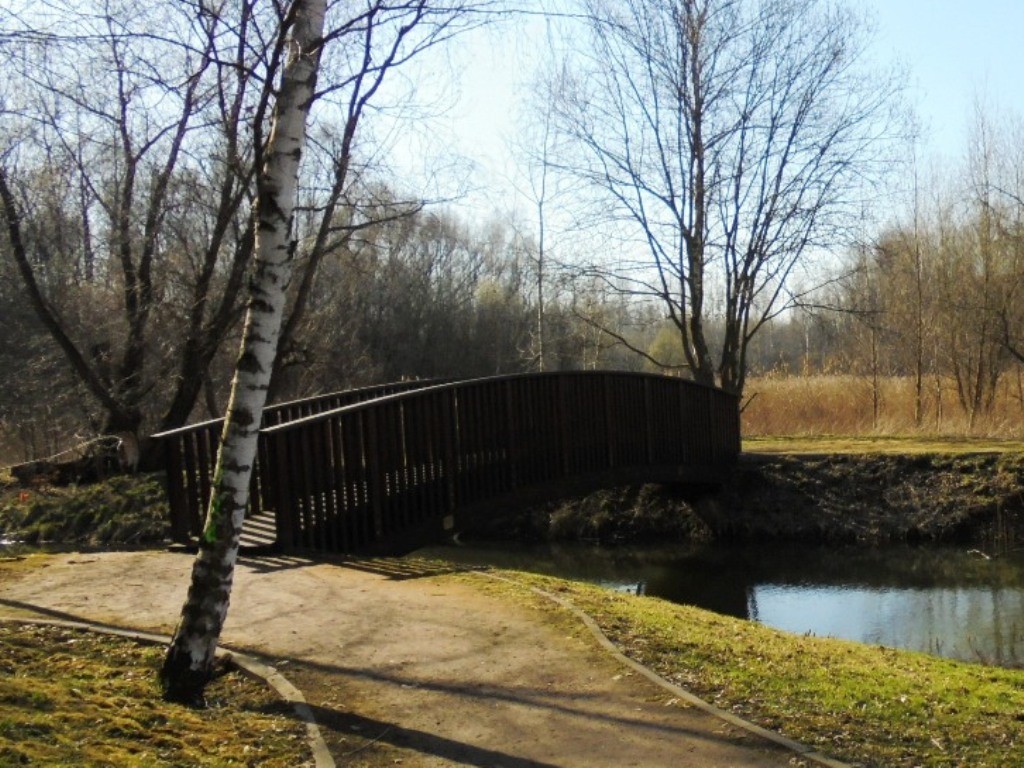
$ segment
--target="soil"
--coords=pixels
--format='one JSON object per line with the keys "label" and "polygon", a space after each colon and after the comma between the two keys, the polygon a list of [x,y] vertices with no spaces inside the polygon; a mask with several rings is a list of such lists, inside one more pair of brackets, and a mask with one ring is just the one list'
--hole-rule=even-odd
{"label": "soil", "polygon": [[[801,758],[682,704],[611,659],[579,625],[553,621],[551,615],[480,592],[466,580],[414,561],[351,559],[328,564],[289,556],[242,559],[222,643],[263,655],[293,680],[308,697],[338,763],[347,766],[411,765],[416,766],[774,766],[802,764]],[[893,541],[971,542],[996,550],[1024,542],[1024,457],[1014,454],[923,455],[745,456],[724,490],[659,488],[621,489],[526,511],[501,523],[519,536],[561,536],[618,540],[713,538],[873,543]],[[54,555],[39,569],[0,562],[0,613],[84,620],[169,633],[184,600],[192,557],[183,553],[151,551]],[[0,518],[63,528],[46,516],[50,507],[64,510],[74,531],[95,529],[94,510],[110,508],[110,519],[128,520],[125,509],[86,498],[82,515],[67,515],[68,500],[44,490],[8,490]],[[137,540],[145,526],[133,523],[127,538]],[[127,499],[129,492],[115,487],[109,495]],[[149,509],[149,494],[141,494],[139,507]]]}
{"label": "soil", "polygon": [[[258,653],[281,670],[304,692],[339,765],[352,766],[585,766],[783,766],[806,764],[788,751],[682,703],[611,658],[580,625],[474,588],[474,577],[454,576],[432,564],[400,560],[351,560],[326,564],[290,557],[244,558],[237,567],[231,606],[222,644]],[[38,568],[0,566],[0,613],[82,620],[169,633],[185,598],[192,557],[183,553],[149,551],[54,555]]]}
{"label": "soil", "polygon": [[720,488],[653,486],[613,489],[520,511],[504,517],[488,519],[465,535],[484,539],[571,540],[587,539],[610,543],[656,541],[775,540],[872,545],[900,542],[965,543],[991,551],[1003,551],[1024,544],[1024,456],[1015,453],[937,454],[862,454],[824,455],[743,455],[729,478]]}
{"label": "soil", "polygon": [[696,509],[718,538],[763,540],[770,539],[868,545],[897,542],[924,542],[973,544],[997,551],[1013,548],[1024,539],[1024,456],[1014,453],[978,453],[954,455],[936,454],[851,454],[787,456],[744,455],[724,491],[698,501]]}

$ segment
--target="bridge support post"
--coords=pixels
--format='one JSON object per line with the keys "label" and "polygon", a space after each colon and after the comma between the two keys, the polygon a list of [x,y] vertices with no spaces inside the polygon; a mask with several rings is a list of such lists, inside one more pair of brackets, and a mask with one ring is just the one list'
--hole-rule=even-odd
{"label": "bridge support post", "polygon": [[377,413],[373,410],[368,410],[363,421],[366,451],[364,457],[370,486],[369,491],[371,506],[373,538],[380,539],[384,533],[382,506],[386,489],[385,479],[380,464],[380,447],[377,428]]}
{"label": "bridge support post", "polygon": [[[456,464],[457,422],[457,406],[455,390],[453,389],[444,396],[442,403],[442,421],[444,465],[443,476],[446,493],[446,509],[444,510],[446,519],[453,516],[457,505],[456,488],[456,476],[458,469]],[[452,527],[456,524],[453,518]]]}
{"label": "bridge support post", "polygon": [[644,378],[643,383],[642,417],[643,431],[643,454],[644,460],[648,465],[652,463],[653,448],[652,441],[652,422],[653,416],[651,406],[650,380]]}

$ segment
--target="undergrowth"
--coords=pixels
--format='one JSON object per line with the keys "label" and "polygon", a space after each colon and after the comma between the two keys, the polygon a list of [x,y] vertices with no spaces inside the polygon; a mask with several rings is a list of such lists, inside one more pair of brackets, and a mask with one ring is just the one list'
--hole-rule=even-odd
{"label": "undergrowth", "polygon": [[901,768],[1004,767],[1020,765],[1024,750],[1024,672],[951,661],[920,654],[825,638],[799,636],[688,606],[680,606],[654,598],[625,595],[588,585],[520,573],[505,573],[517,581],[562,596],[593,617],[607,636],[627,655],[719,707],[853,764]]}
{"label": "undergrowth", "polygon": [[36,486],[25,488],[12,484],[0,488],[0,537],[28,544],[57,543],[82,546],[139,545],[163,542],[169,533],[169,514],[165,491],[159,474],[158,475],[116,476],[95,484],[63,487],[49,486]]}
{"label": "undergrowth", "polygon": [[0,623],[0,765],[133,766],[264,766],[282,768],[312,764],[303,726],[269,688],[232,670],[218,677],[207,687],[207,708],[193,709],[163,702],[155,678],[163,656],[162,649],[125,639],[56,627]]}

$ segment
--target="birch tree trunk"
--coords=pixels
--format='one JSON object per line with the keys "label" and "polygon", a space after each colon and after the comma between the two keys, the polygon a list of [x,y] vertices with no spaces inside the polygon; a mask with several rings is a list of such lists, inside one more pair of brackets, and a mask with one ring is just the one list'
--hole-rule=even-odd
{"label": "birch tree trunk", "polygon": [[273,117],[273,126],[258,179],[256,259],[240,354],[236,366],[214,479],[214,488],[186,602],[159,676],[165,699],[190,703],[201,702],[205,686],[212,674],[215,651],[227,613],[240,536],[247,504],[259,429],[277,349],[292,263],[291,224],[295,202],[299,165],[306,138],[306,117],[313,101],[323,39],[326,0],[295,0],[286,60]]}

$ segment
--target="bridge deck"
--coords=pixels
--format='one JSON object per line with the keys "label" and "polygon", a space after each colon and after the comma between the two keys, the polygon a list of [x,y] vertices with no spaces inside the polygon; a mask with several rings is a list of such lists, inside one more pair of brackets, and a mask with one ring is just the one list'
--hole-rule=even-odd
{"label": "bridge deck", "polygon": [[[306,404],[308,415],[281,420],[273,409],[261,430],[258,467],[254,475],[253,510],[275,510],[277,542],[281,548],[346,552],[424,543],[443,530],[460,527],[468,515],[485,513],[489,503],[562,492],[569,487],[589,488],[641,481],[715,482],[739,454],[738,399],[722,391],[670,377],[616,372],[566,372],[498,377],[431,385],[406,383],[399,390],[332,408]],[[206,424],[162,434],[168,449],[169,486],[176,539],[197,537],[208,498],[215,443]]]}

